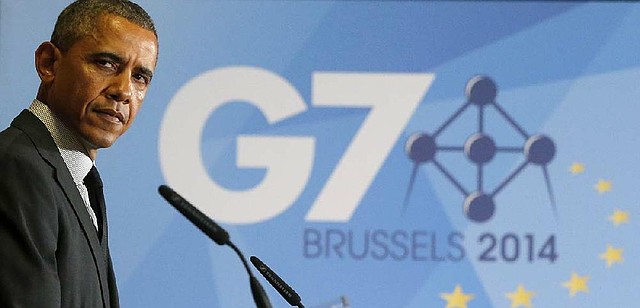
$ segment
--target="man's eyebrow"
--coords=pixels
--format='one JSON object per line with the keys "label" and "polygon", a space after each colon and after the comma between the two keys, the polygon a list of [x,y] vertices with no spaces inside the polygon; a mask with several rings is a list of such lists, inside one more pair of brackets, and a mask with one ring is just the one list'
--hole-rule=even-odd
{"label": "man's eyebrow", "polygon": [[[101,59],[99,58],[105,59],[105,58],[117,63],[122,63],[124,62],[123,58],[119,56],[116,54],[109,52],[99,52],[91,55],[92,58],[97,59]],[[142,67],[137,67],[137,70],[142,74],[147,76],[150,78],[154,77],[153,76],[153,71],[147,67],[141,66]]]}
{"label": "man's eyebrow", "polygon": [[139,67],[136,69],[139,70],[141,74],[146,75],[150,80],[153,76],[153,71],[143,66]]}
{"label": "man's eyebrow", "polygon": [[91,57],[95,59],[100,58],[106,58],[111,60],[117,63],[123,63],[123,58],[119,56],[116,54],[108,52],[99,52],[97,53],[91,54]]}

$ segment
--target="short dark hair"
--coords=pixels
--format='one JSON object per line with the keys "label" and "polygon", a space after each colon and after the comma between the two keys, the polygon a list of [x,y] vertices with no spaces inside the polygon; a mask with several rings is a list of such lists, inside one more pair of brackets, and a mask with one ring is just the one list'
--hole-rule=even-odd
{"label": "short dark hair", "polygon": [[143,8],[136,4],[127,0],[77,0],[65,8],[58,17],[51,38],[51,42],[62,51],[67,51],[75,43],[83,37],[92,34],[100,17],[105,14],[115,15],[124,18],[133,23],[141,27],[154,33],[156,40],[158,37],[153,20]]}

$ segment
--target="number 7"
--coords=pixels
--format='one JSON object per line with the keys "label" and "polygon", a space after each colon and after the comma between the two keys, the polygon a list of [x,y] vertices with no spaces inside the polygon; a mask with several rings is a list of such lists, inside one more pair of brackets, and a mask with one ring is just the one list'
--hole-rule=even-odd
{"label": "number 7", "polygon": [[319,72],[313,74],[312,85],[312,102],[314,106],[339,107],[371,107],[370,112],[357,133],[306,216],[306,221],[331,222],[346,222],[350,219],[392,148],[433,82],[435,74],[378,73],[337,73]]}

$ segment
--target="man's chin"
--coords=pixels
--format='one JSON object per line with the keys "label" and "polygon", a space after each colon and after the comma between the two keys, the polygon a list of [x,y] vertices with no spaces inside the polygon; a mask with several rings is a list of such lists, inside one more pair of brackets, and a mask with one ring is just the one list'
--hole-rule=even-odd
{"label": "man's chin", "polygon": [[97,138],[93,136],[87,136],[89,137],[85,137],[81,138],[83,144],[88,151],[95,150],[103,148],[108,148],[112,146],[115,142],[116,138],[104,138],[104,136],[97,137]]}

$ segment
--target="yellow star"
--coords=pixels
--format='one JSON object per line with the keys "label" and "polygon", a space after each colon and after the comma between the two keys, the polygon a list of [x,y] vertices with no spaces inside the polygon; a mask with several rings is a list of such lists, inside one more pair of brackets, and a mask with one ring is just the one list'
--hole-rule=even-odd
{"label": "yellow star", "polygon": [[570,167],[570,169],[569,169],[572,174],[578,174],[584,172],[585,168],[583,164],[578,162],[574,162]]}
{"label": "yellow star", "polygon": [[523,285],[519,284],[515,292],[506,294],[506,297],[511,300],[511,308],[514,308],[522,306],[529,308],[532,307],[531,299],[536,293],[532,291],[526,291]]}
{"label": "yellow star", "polygon": [[625,223],[625,224],[629,222],[629,216],[628,212],[616,209],[615,209],[612,215],[610,217],[609,215],[609,220],[613,222],[616,227],[620,225],[621,224]]}
{"label": "yellow star", "polygon": [[600,179],[596,185],[594,187],[598,192],[600,194],[611,191],[612,187],[612,183],[613,182]]}
{"label": "yellow star", "polygon": [[563,286],[569,289],[571,297],[575,296],[577,292],[588,292],[588,289],[587,282],[590,278],[587,276],[580,277],[576,272],[572,273],[571,280],[564,283],[563,282]]}
{"label": "yellow star", "polygon": [[454,289],[453,293],[441,293],[440,296],[443,299],[447,301],[446,308],[467,308],[467,302],[475,297],[471,294],[467,294],[463,293],[460,285],[456,285],[455,289]]}
{"label": "yellow star", "polygon": [[622,252],[623,254],[623,249],[617,249],[611,246],[612,245],[607,245],[607,251],[601,254],[599,258],[606,260],[607,264],[607,268],[609,268],[615,263],[620,263],[623,261]]}

